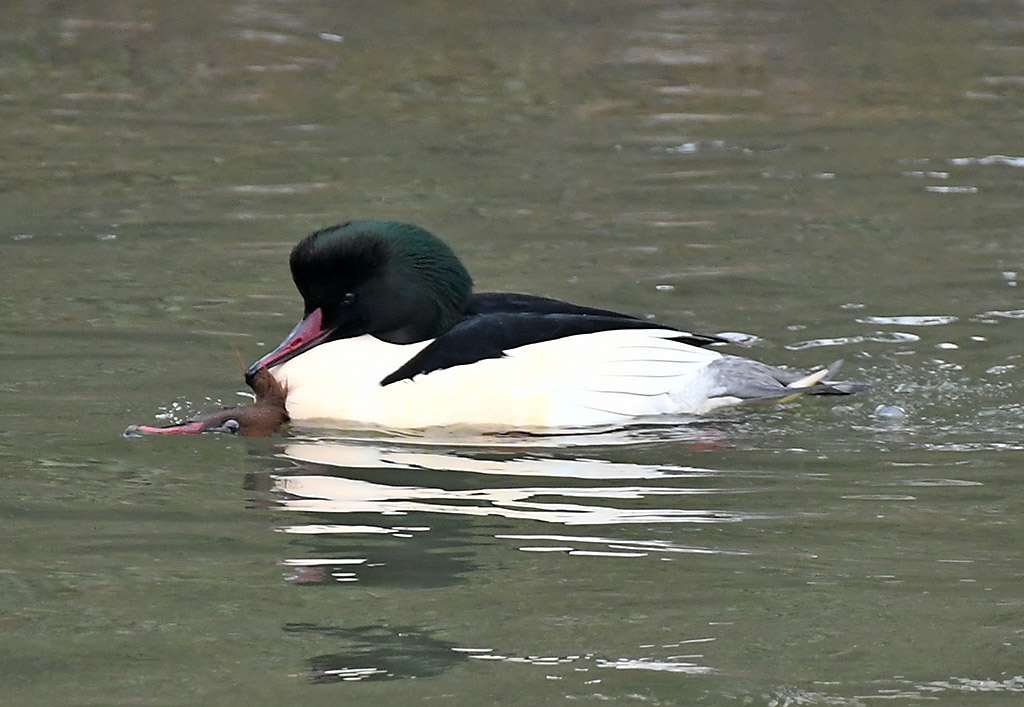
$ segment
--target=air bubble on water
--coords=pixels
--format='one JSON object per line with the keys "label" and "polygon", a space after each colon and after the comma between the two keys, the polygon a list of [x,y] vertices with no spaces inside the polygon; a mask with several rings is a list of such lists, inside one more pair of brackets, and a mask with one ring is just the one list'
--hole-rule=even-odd
{"label": "air bubble on water", "polygon": [[872,413],[874,417],[885,420],[899,420],[906,417],[906,413],[901,407],[894,405],[889,405],[881,404],[876,407]]}

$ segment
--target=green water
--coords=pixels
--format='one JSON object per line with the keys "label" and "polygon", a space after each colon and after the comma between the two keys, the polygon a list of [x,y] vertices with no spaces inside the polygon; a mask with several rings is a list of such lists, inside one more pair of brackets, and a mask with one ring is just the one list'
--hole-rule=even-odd
{"label": "green water", "polygon": [[[16,705],[195,704],[405,704],[1018,705],[1024,690],[1024,537],[1021,445],[1022,244],[1024,62],[1019,8],[1009,3],[589,2],[336,4],[309,2],[5,4],[0,10],[0,119],[5,137],[0,195],[0,489],[0,703]],[[311,229],[353,218],[396,218],[425,225],[456,247],[482,290],[525,291],[649,316],[680,327],[752,336],[746,355],[804,369],[844,357],[846,377],[876,384],[861,396],[725,411],[706,421],[561,439],[473,438],[451,431],[406,436],[299,429],[265,440],[208,437],[122,440],[121,430],[244,400],[238,357],[249,363],[282,339],[302,312],[286,268],[289,248]]]}

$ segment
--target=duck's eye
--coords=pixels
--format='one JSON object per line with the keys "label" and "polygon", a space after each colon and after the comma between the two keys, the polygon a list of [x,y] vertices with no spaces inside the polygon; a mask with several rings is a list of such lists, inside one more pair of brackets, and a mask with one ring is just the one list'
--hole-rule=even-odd
{"label": "duck's eye", "polygon": [[347,306],[351,305],[356,301],[357,297],[354,292],[347,292],[341,299],[340,304],[343,306]]}
{"label": "duck's eye", "polygon": [[240,428],[240,423],[235,419],[228,419],[223,422],[218,431],[229,434],[236,434]]}

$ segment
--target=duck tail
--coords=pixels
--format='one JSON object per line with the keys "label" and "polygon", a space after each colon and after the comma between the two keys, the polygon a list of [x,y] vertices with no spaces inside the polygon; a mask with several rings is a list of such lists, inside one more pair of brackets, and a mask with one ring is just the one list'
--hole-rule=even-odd
{"label": "duck tail", "polygon": [[843,363],[843,359],[838,359],[829,365],[791,382],[784,386],[789,389],[797,389],[801,392],[786,397],[791,398],[801,394],[844,395],[855,393],[870,388],[870,384],[838,381],[834,379]]}
{"label": "duck tail", "polygon": [[843,360],[838,360],[827,366],[805,375],[778,368],[745,358],[727,356],[713,364],[724,395],[738,398],[742,400],[773,399],[785,401],[804,395],[848,395],[870,388],[868,384],[835,380]]}

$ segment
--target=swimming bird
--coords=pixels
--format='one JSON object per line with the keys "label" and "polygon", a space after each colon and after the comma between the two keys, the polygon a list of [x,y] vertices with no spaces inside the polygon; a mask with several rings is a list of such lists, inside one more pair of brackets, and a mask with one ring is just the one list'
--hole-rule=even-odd
{"label": "swimming bird", "polygon": [[287,390],[287,414],[296,421],[406,428],[459,425],[507,430],[543,430],[624,424],[657,415],[698,415],[742,401],[785,398],[797,394],[849,394],[865,386],[832,381],[839,362],[807,376],[708,348],[724,341],[718,336],[688,332],[625,314],[524,294],[474,293],[471,277],[450,247],[422,227],[394,221],[353,221],[315,231],[295,246],[290,257],[291,275],[305,305],[302,319],[280,345],[256,361],[247,371],[247,380],[267,369]]}
{"label": "swimming bird", "polygon": [[256,402],[251,405],[228,408],[200,415],[188,422],[162,427],[131,425],[123,433],[126,438],[157,434],[187,434],[216,433],[233,434],[241,436],[269,436],[289,420],[285,406],[286,389],[264,368],[255,373],[249,382],[256,396]]}

